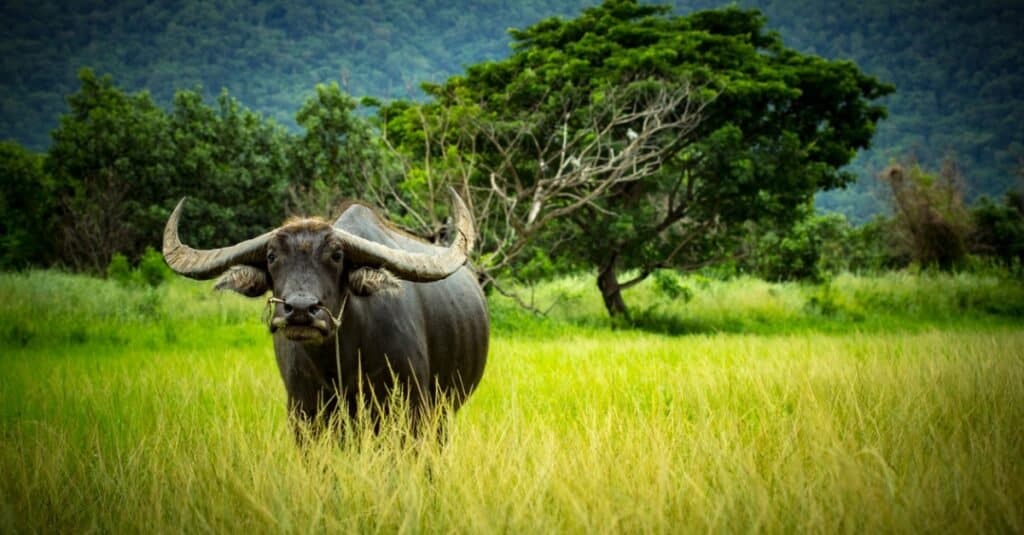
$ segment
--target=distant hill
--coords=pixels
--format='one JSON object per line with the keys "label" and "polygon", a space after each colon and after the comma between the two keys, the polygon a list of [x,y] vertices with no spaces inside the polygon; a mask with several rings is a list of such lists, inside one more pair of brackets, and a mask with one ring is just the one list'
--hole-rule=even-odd
{"label": "distant hill", "polygon": [[[77,89],[76,72],[83,65],[114,76],[117,84],[129,90],[148,89],[159,103],[168,103],[175,89],[202,86],[209,96],[226,88],[246,105],[291,127],[293,116],[316,83],[339,79],[352,94],[389,98],[417,96],[419,82],[442,80],[479,61],[502,57],[508,53],[508,27],[524,27],[550,15],[572,17],[594,1],[425,1],[373,0],[288,2],[265,0],[210,2],[179,0],[62,3],[51,0],[9,1],[0,6],[0,21],[5,33],[0,42],[0,138],[13,138],[35,150],[45,150],[58,116],[65,111],[64,97]],[[998,194],[1013,186],[1024,157],[1024,41],[1018,36],[1024,25],[1024,1],[992,1],[974,5],[946,0],[887,1],[745,0],[738,5],[762,9],[790,47],[828,57],[854,60],[867,72],[897,85],[897,93],[888,99],[890,118],[881,124],[872,150],[860,155],[852,166],[865,180],[849,191],[821,195],[818,206],[863,218],[880,208],[872,193],[872,175],[893,158],[911,154],[932,167],[949,153],[963,166],[969,195]],[[674,1],[678,13],[718,6],[719,1]]]}

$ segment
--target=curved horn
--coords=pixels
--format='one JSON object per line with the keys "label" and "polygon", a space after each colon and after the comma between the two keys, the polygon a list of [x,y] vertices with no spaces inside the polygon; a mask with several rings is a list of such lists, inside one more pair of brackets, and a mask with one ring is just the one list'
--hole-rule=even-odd
{"label": "curved horn", "polygon": [[216,277],[234,265],[263,262],[267,243],[272,235],[273,231],[225,248],[208,250],[196,250],[181,243],[178,234],[178,226],[184,202],[186,198],[182,198],[172,213],[165,226],[163,240],[163,256],[169,267],[177,273],[190,278],[204,280]]}
{"label": "curved horn", "polygon": [[446,278],[460,268],[467,261],[467,257],[475,241],[476,233],[469,210],[453,188],[449,187],[457,233],[453,241],[443,252],[433,254],[415,253],[393,248],[371,241],[337,228],[333,231],[345,245],[346,253],[361,263],[384,266],[401,279],[416,282],[430,282]]}

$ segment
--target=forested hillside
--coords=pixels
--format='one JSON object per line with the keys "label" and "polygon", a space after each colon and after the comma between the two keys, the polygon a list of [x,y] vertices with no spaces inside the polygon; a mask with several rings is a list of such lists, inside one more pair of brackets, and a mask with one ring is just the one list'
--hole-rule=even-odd
{"label": "forested hillside", "polygon": [[[130,90],[148,88],[157,104],[169,106],[175,89],[200,86],[209,98],[225,88],[247,106],[288,125],[317,82],[339,80],[350,93],[388,98],[415,95],[420,81],[442,81],[467,65],[508,55],[508,28],[522,28],[550,15],[573,16],[583,7],[597,2],[576,0],[519,2],[314,1],[298,3],[262,0],[209,3],[193,1],[80,2],[72,4],[42,0],[31,2],[5,2],[0,10],[5,36],[0,42],[0,138],[12,138],[38,151],[48,146],[58,115],[66,111],[65,96],[77,90],[76,72],[84,65],[114,76],[117,84]],[[880,206],[871,193],[874,174],[891,159],[912,155],[933,167],[946,155],[954,156],[962,166],[969,195],[996,194],[1013,187],[1024,153],[1024,42],[1017,34],[1024,23],[1024,1],[1010,0],[973,5],[946,0],[839,2],[816,0],[745,0],[739,5],[762,9],[789,47],[827,57],[853,59],[864,71],[896,85],[898,91],[886,99],[890,118],[880,124],[872,149],[855,160],[852,167],[863,178],[856,187],[819,198],[819,205],[861,217]],[[721,5],[721,1],[674,1],[678,13]]]}
{"label": "forested hillside", "polygon": [[[894,84],[898,90],[886,100],[890,117],[879,126],[872,150],[853,163],[861,176],[871,178],[892,160],[912,156],[935,168],[944,157],[954,157],[964,172],[966,194],[972,198],[984,193],[995,194],[1020,185],[1020,172],[1024,159],[1024,41],[1019,36],[1024,24],[1024,2],[1017,0],[989,0],[977,3],[942,0],[856,1],[789,0],[740,2],[762,8],[790,47],[828,57],[853,59],[865,71]],[[825,194],[825,206],[856,215],[870,205],[870,181],[844,196],[842,192]]]}

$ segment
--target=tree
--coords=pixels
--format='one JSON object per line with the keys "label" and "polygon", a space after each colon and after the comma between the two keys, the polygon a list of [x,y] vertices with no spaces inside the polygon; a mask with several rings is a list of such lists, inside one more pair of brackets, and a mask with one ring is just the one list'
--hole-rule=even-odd
{"label": "tree", "polygon": [[986,197],[981,198],[971,209],[971,216],[974,231],[971,237],[972,252],[994,257],[1007,264],[1024,264],[1024,194],[1020,191],[1012,191],[1005,194],[1003,203],[999,204]]}
{"label": "tree", "polygon": [[167,117],[144,91],[130,96],[116,88],[110,76],[98,77],[88,68],[79,73],[81,89],[67,99],[71,111],[60,118],[60,126],[52,133],[53,143],[47,156],[46,167],[55,180],[61,232],[59,237],[62,259],[77,269],[102,273],[116,251],[139,252],[154,239],[138,223],[141,211],[147,208],[154,194],[167,190],[171,157],[168,140]]}
{"label": "tree", "polygon": [[969,237],[973,231],[971,217],[963,201],[962,177],[955,163],[947,159],[938,175],[929,173],[915,163],[890,165],[879,177],[889,185],[894,213],[893,224],[901,246],[910,259],[922,265],[935,265],[943,269],[949,269],[962,262],[968,254]]}
{"label": "tree", "polygon": [[223,91],[215,109],[205,105],[198,90],[177,92],[170,114],[159,108],[145,92],[127,94],[113,84],[111,76],[97,77],[89,68],[80,72],[81,89],[69,97],[70,112],[61,117],[60,125],[53,133],[53,142],[45,163],[54,180],[59,222],[60,259],[76,269],[103,273],[115,252],[137,259],[148,246],[158,245],[166,217],[181,196],[197,197],[189,206],[189,224],[185,238],[201,246],[240,241],[279,223],[283,216],[284,192],[287,175],[287,149],[291,140],[282,128],[245,108]]}
{"label": "tree", "polygon": [[[476,173],[470,180],[477,188],[475,207],[495,198],[522,206],[521,196],[503,198],[499,191],[537,191],[552,163],[561,165],[566,147],[576,150],[564,158],[572,158],[603,131],[592,122],[612,94],[619,119],[604,122],[608,136],[598,152],[607,159],[642,133],[650,103],[666,98],[675,103],[671,112],[655,114],[660,123],[674,126],[650,133],[644,144],[652,149],[649,164],[639,161],[639,177],[615,181],[616,167],[595,172],[587,180],[607,185],[594,196],[553,196],[538,212],[558,215],[550,220],[561,240],[545,244],[550,255],[571,258],[597,269],[597,281],[610,316],[629,316],[622,292],[661,268],[691,269],[715,259],[747,220],[784,221],[793,219],[816,191],[844,186],[854,178],[841,169],[859,148],[867,148],[876,123],[886,114],[874,101],[893,89],[860,72],[854,64],[805,55],[784,47],[778,35],[768,32],[759,12],[730,8],[671,17],[667,6],[642,5],[632,0],[610,0],[572,20],[548,19],[524,30],[513,31],[513,55],[505,60],[478,64],[441,85],[425,87],[434,100],[424,113],[467,114],[479,125],[457,148],[478,169],[504,169],[504,173]],[[525,187],[503,185],[504,180],[520,181]],[[574,148],[559,139],[581,140]],[[625,281],[619,277],[624,271],[633,274]],[[527,215],[536,206],[526,202]]]}
{"label": "tree", "polygon": [[186,240],[204,246],[215,246],[225,243],[235,243],[261,233],[280,223],[284,215],[285,193],[288,177],[290,149],[294,142],[292,137],[278,125],[247,109],[225,91],[220,92],[215,108],[205,104],[199,90],[184,90],[176,92],[169,120],[172,160],[167,184],[151,199],[143,226],[158,236],[174,203],[183,196],[193,197],[188,209],[190,223],[184,231]]}
{"label": "tree", "polygon": [[52,214],[54,207],[52,191],[52,182],[43,170],[43,156],[29,151],[14,142],[0,142],[0,269],[14,269],[43,264],[52,259],[55,240]]}
{"label": "tree", "polygon": [[296,115],[296,121],[306,132],[293,144],[289,156],[291,171],[289,190],[289,211],[319,214],[325,214],[336,208],[344,199],[354,197],[368,200],[377,190],[373,186],[379,177],[387,175],[382,154],[375,142],[373,132],[369,124],[354,113],[358,105],[356,100],[342,91],[337,83],[319,84],[315,87],[315,95],[306,101]]}
{"label": "tree", "polygon": [[849,239],[852,230],[843,215],[835,213],[820,215],[813,213],[813,207],[803,207],[803,216],[792,224],[781,228],[760,229],[753,225],[749,234],[744,237],[744,253],[740,265],[765,280],[801,280],[820,281],[829,275],[848,267],[845,262],[851,255]]}
{"label": "tree", "polygon": [[[552,236],[545,233],[553,223],[612,193],[616,187],[643,179],[659,168],[674,143],[665,143],[670,136],[677,144],[687,139],[699,120],[700,104],[688,85],[671,88],[635,84],[623,89],[611,89],[584,106],[564,102],[562,122],[551,137],[540,138],[532,120],[509,120],[491,113],[472,103],[463,102],[441,106],[392,106],[388,112],[403,111],[388,123],[388,139],[415,153],[418,161],[404,160],[406,178],[400,182],[400,191],[408,195],[410,212],[427,214],[416,218],[421,233],[437,235],[436,201],[449,184],[469,193],[486,252],[478,265],[487,281],[492,282],[494,275],[517,264],[524,258],[537,258],[541,252],[535,245]],[[536,108],[530,111],[541,121],[544,115]],[[398,190],[390,190],[393,196],[401,197]]]}

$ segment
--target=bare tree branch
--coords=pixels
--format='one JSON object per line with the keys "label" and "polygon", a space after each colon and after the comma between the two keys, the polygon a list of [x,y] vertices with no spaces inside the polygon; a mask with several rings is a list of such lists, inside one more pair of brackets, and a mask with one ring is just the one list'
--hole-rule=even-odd
{"label": "bare tree branch", "polygon": [[[512,243],[495,243],[487,268],[497,270],[510,265],[539,230],[554,221],[587,206],[606,215],[615,215],[599,203],[603,197],[612,193],[620,186],[640,180],[658,171],[662,163],[697,126],[703,105],[694,97],[691,86],[682,86],[672,90],[662,90],[642,101],[630,97],[622,91],[606,94],[602,105],[567,109],[555,134],[541,140],[530,126],[525,124],[509,133],[501,130],[501,124],[482,122],[474,125],[500,159],[489,168],[491,190],[501,202],[492,207],[504,212],[504,222],[516,231],[505,235]],[[518,179],[498,181],[502,173],[515,174],[525,152],[537,163],[537,174],[527,185]]]}
{"label": "bare tree branch", "polygon": [[[413,172],[424,174],[426,190],[397,189],[398,180],[380,180],[370,187],[377,198],[398,203],[422,228],[420,234],[436,235],[438,222],[434,211],[437,200],[444,198],[439,189],[451,184],[464,194],[481,234],[476,264],[487,284],[494,284],[496,274],[516,263],[551,222],[574,215],[585,208],[609,217],[616,215],[604,200],[621,192],[623,187],[659,172],[663,163],[691,140],[706,102],[691,85],[684,84],[643,92],[626,89],[607,90],[600,98],[589,95],[586,102],[562,101],[560,113],[538,107],[512,119],[496,117],[478,103],[462,102],[436,107],[431,114],[418,107],[416,115],[423,138],[423,155],[419,158],[401,152],[388,137],[383,140],[407,176]],[[669,200],[664,225],[669,226],[684,218],[690,194],[676,202],[678,193],[685,185],[687,194],[692,192],[690,181],[681,178]],[[517,299],[524,308],[531,308],[527,302]]]}

